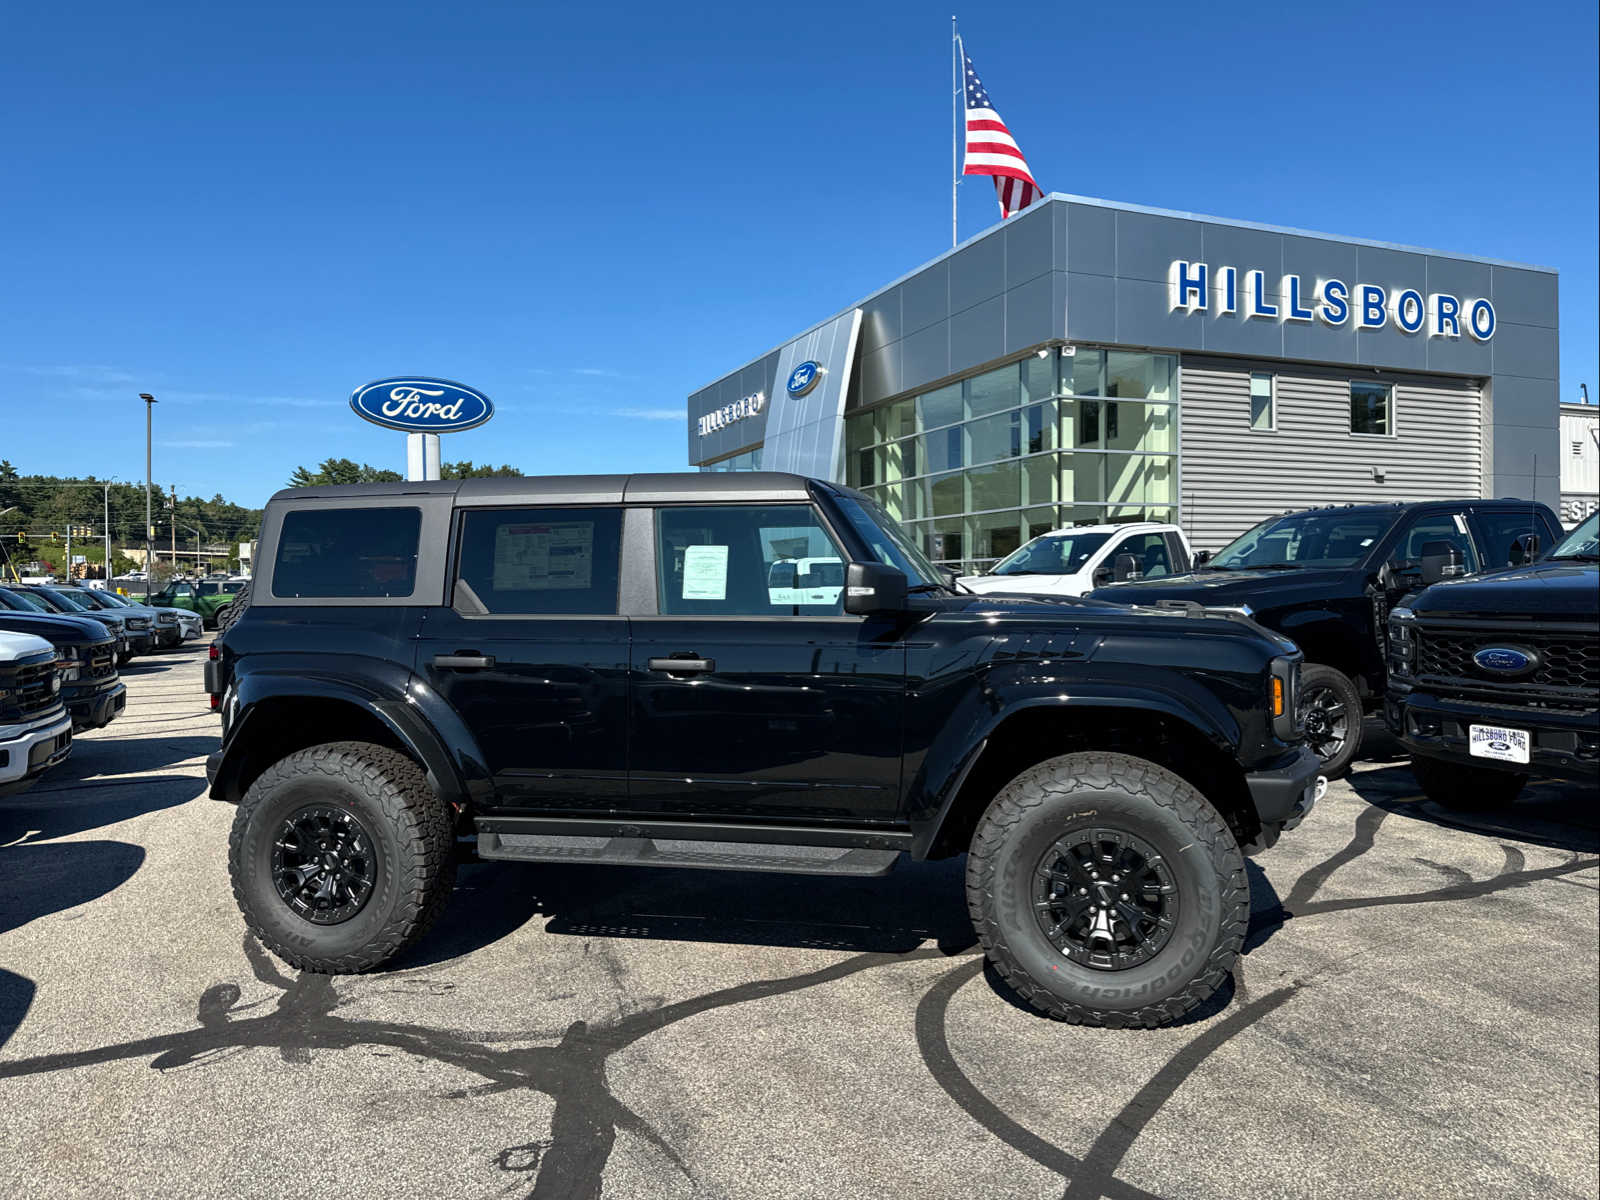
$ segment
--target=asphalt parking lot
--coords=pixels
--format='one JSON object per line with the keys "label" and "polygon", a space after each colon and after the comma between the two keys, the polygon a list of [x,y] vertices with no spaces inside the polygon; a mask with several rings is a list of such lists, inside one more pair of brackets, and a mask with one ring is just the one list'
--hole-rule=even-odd
{"label": "asphalt parking lot", "polygon": [[32,792],[0,803],[0,1196],[798,1196],[1235,1197],[1243,1195],[1595,1196],[1600,1036],[1600,796],[1594,786],[1539,785],[1491,819],[1458,818],[1422,801],[1391,745],[1331,792],[1309,821],[1255,863],[1253,932],[1230,987],[1186,1025],[1161,1031],[1099,1031],[1051,1023],[1014,1003],[976,951],[960,888],[964,861],[902,865],[885,880],[845,880],[606,868],[468,866],[442,924],[391,971],[336,979],[293,973],[248,940],[227,884],[225,842],[232,809],[204,797],[203,762],[217,735],[200,688],[203,645],[133,664],[124,718],[79,740],[71,761]]}

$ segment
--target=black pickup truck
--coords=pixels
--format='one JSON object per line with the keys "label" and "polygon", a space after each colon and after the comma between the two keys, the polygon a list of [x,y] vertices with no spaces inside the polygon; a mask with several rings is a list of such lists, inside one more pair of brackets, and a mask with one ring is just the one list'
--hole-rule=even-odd
{"label": "black pickup truck", "polygon": [[1512,801],[1533,774],[1600,784],[1600,514],[1593,514],[1536,564],[1480,577],[1442,582],[1408,598],[1390,613],[1390,686],[1384,709],[1386,724],[1411,751],[1413,772],[1429,799],[1454,807],[1495,807]]}
{"label": "black pickup truck", "polygon": [[1363,715],[1378,710],[1387,685],[1387,615],[1404,595],[1451,573],[1466,574],[1529,562],[1559,537],[1561,528],[1548,506],[1517,500],[1464,500],[1327,507],[1288,513],[1261,522],[1215,554],[1199,553],[1194,573],[1108,585],[1090,593],[1095,598],[1130,604],[1177,600],[1240,608],[1261,624],[1293,640],[1305,654],[1303,705],[1309,742],[1330,778],[1343,773],[1360,751]]}
{"label": "black pickup truck", "polygon": [[[1319,790],[1318,760],[1303,744],[1295,703],[1300,652],[1238,613],[961,593],[866,496],[793,475],[746,473],[474,480],[296,489],[274,495],[265,511],[257,576],[207,665],[207,688],[223,720],[221,749],[207,762],[212,796],[238,805],[228,852],[235,897],[251,929],[274,952],[301,969],[339,973],[375,968],[427,929],[450,893],[458,844],[484,859],[870,876],[888,873],[902,852],[922,860],[968,853],[966,901],[989,956],[1030,1005],[1064,1020],[1141,1027],[1176,1019],[1216,989],[1238,954],[1250,915],[1244,855],[1268,847],[1309,812]],[[834,581],[798,590],[773,566],[811,558],[844,564]]]}
{"label": "black pickup truck", "polygon": [[0,588],[0,631],[31,634],[52,643],[57,655],[56,667],[60,677],[60,698],[70,714],[74,732],[106,726],[124,709],[127,690],[117,671],[118,640],[106,626],[86,616],[60,614],[50,611],[37,611],[16,599],[17,593]]}

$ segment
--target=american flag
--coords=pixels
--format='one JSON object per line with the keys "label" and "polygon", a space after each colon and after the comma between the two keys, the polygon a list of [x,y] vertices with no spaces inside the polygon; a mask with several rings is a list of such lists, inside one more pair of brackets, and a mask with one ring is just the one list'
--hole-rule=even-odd
{"label": "american flag", "polygon": [[1003,220],[1038,200],[1042,194],[1009,130],[993,107],[990,98],[963,48],[966,107],[966,150],[963,174],[993,176]]}

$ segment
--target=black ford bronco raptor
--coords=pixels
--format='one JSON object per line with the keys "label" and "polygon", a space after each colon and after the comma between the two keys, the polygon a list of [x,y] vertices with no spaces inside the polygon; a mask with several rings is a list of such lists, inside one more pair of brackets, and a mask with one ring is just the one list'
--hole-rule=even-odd
{"label": "black ford bronco raptor", "polygon": [[277,954],[304,970],[350,973],[379,966],[424,932],[448,899],[458,858],[857,875],[885,875],[903,852],[921,860],[968,853],[967,898],[980,941],[999,970],[1036,1009],[1066,1020],[1113,1026],[1160,1025],[1202,1002],[1230,972],[1250,915],[1244,855],[1270,846],[1308,813],[1319,791],[1319,767],[1297,724],[1298,650],[1237,612],[962,594],[869,499],[847,488],[790,475],[742,473],[466,480],[294,489],[274,495],[264,514],[259,571],[207,665],[207,688],[223,720],[221,749],[207,762],[212,796],[238,805],[229,848],[234,893],[252,931]]}

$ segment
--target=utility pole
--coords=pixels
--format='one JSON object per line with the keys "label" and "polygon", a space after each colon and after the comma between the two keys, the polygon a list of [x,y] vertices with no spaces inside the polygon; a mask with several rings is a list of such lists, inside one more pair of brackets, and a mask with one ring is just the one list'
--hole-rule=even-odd
{"label": "utility pole", "polygon": [[151,501],[151,414],[156,401],[152,394],[142,392],[139,397],[146,403],[147,421],[147,445],[145,478],[146,510],[145,542],[146,558],[144,566],[145,578],[145,596],[147,601],[150,595],[151,571],[153,563],[153,531]]}
{"label": "utility pole", "polygon": [[177,521],[176,496],[176,486],[171,484],[171,544],[173,565],[175,570],[177,565],[176,540]]}
{"label": "utility pole", "polygon": [[110,585],[112,578],[111,532],[109,518],[109,491],[110,481],[106,480],[103,486],[104,552],[105,550],[103,577],[107,590],[111,590]]}
{"label": "utility pole", "polygon": [[72,539],[74,528],[69,520],[66,529],[65,552],[66,581],[70,583],[72,579]]}

